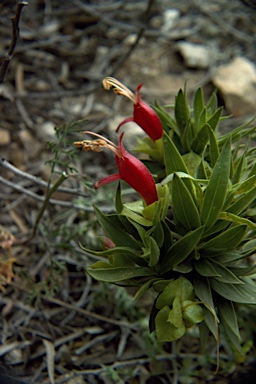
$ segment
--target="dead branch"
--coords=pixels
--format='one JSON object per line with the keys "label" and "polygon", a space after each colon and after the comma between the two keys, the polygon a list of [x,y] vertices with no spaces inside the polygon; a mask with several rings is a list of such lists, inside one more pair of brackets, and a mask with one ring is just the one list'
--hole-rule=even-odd
{"label": "dead branch", "polygon": [[8,51],[5,55],[3,62],[0,68],[0,84],[4,82],[4,79],[6,74],[16,46],[17,41],[19,37],[19,23],[22,10],[25,5],[28,5],[28,2],[22,0],[18,2],[15,15],[12,19],[12,38],[10,46]]}

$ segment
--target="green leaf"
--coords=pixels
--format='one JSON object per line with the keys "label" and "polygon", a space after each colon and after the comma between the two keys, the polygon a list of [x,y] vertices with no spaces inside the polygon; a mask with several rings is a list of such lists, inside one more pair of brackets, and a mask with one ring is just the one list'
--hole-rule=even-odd
{"label": "green leaf", "polygon": [[132,237],[126,232],[122,229],[122,225],[120,221],[120,225],[117,225],[116,217],[115,215],[112,219],[111,215],[106,215],[100,211],[97,207],[94,207],[97,218],[105,233],[107,237],[108,237],[113,241],[115,245],[120,246],[126,246],[140,251],[140,247],[136,240]]}
{"label": "green leaf", "polygon": [[256,185],[255,187],[237,199],[227,210],[229,212],[237,215],[244,211],[251,203],[252,201],[256,199]]}
{"label": "green leaf", "polygon": [[121,184],[119,181],[118,186],[116,192],[115,199],[116,211],[119,215],[120,214],[123,208],[123,205],[121,195]]}
{"label": "green leaf", "polygon": [[221,107],[217,109],[207,121],[207,123],[213,131],[215,131],[218,125],[223,111],[223,107]]}
{"label": "green leaf", "polygon": [[[203,244],[200,247],[206,250],[223,250],[234,249],[239,246],[239,245],[245,234],[247,229],[246,225],[239,225],[228,229],[222,233]],[[225,218],[222,215],[221,218]]]}
{"label": "green leaf", "polygon": [[164,131],[167,132],[171,129],[179,136],[180,133],[178,129],[175,121],[171,115],[167,113],[167,111],[161,106],[156,102],[156,105],[152,107],[156,112],[158,116],[159,117]]}
{"label": "green leaf", "polygon": [[185,184],[181,178],[175,173],[172,184],[172,204],[175,216],[184,226],[188,231],[195,229],[201,226],[199,213],[197,208],[194,202],[194,200]]}
{"label": "green leaf", "polygon": [[221,276],[216,270],[214,267],[213,263],[209,260],[203,257],[198,260],[195,260],[194,263],[195,270],[202,276],[209,277],[221,277]]}
{"label": "green leaf", "polygon": [[172,304],[172,307],[169,313],[168,317],[168,321],[172,324],[177,328],[181,327],[180,326],[183,322],[182,314],[181,301],[179,296],[176,296]]}
{"label": "green leaf", "polygon": [[[247,284],[241,285],[228,284],[220,282],[213,278],[210,278],[210,283],[213,290],[217,292],[217,293],[225,298],[234,302],[246,304],[256,304],[256,291],[252,292],[250,288],[248,288]],[[240,280],[244,281],[244,277]]]}
{"label": "green leaf", "polygon": [[115,267],[99,264],[103,262],[97,262],[91,266],[87,268],[87,272],[94,278],[97,280],[114,283],[123,281],[139,277],[153,277],[154,275],[150,268],[142,267]]}
{"label": "green leaf", "polygon": [[209,127],[208,124],[205,124],[200,130],[195,137],[192,142],[191,147],[192,150],[199,155],[202,153],[209,139],[208,132]]}
{"label": "green leaf", "polygon": [[218,262],[214,259],[211,259],[212,264],[215,270],[216,270],[218,274],[219,275],[215,277],[215,279],[223,283],[230,284],[243,284],[243,282],[233,273],[226,267],[222,264]]}
{"label": "green leaf", "polygon": [[209,280],[210,279],[201,277],[194,280],[193,283],[196,295],[200,300],[205,305],[208,310],[205,313],[205,317],[204,321],[208,328],[214,336],[216,341],[218,341],[219,337],[218,332],[217,317],[214,309],[214,305],[213,301],[211,288],[210,285]]}
{"label": "green leaf", "polygon": [[204,108],[204,100],[202,87],[200,87],[196,90],[193,103],[194,121],[195,121],[196,133],[201,127],[199,126],[199,122],[200,116]]}
{"label": "green leaf", "polygon": [[181,89],[180,89],[177,96],[176,95],[175,104],[175,108],[174,113],[175,111],[175,117],[180,133],[182,134],[187,124],[190,117],[189,114],[189,107],[187,101],[186,95],[186,91]]}
{"label": "green leaf", "polygon": [[256,175],[254,175],[241,182],[236,185],[233,185],[232,190],[234,190],[235,194],[243,194],[248,192],[253,189],[256,185]]}
{"label": "green leaf", "polygon": [[233,302],[222,297],[218,297],[217,301],[218,305],[219,314],[221,322],[226,324],[238,338],[240,338],[240,334],[237,319],[236,313]]}
{"label": "green leaf", "polygon": [[163,261],[160,265],[160,273],[163,274],[169,271],[178,264],[185,260],[195,248],[200,239],[204,229],[204,227],[200,227],[195,230],[190,232],[177,241],[170,247],[165,256]]}
{"label": "green leaf", "polygon": [[136,301],[142,297],[143,295],[149,291],[153,284],[154,283],[159,280],[158,278],[154,278],[149,280],[139,288],[135,295],[133,300]]}
{"label": "green leaf", "polygon": [[234,223],[243,225],[246,226],[244,227],[249,226],[247,227],[254,231],[256,230],[256,224],[255,224],[251,221],[248,219],[243,218],[239,216],[233,214],[229,212],[221,212],[220,215],[220,219],[222,219],[228,221],[234,222]]}
{"label": "green leaf", "polygon": [[219,156],[219,151],[218,144],[216,138],[216,136],[209,124],[208,128],[209,142],[210,142],[209,146],[210,162],[211,167],[214,168],[214,167]]}
{"label": "green leaf", "polygon": [[238,162],[238,164],[236,164],[236,167],[235,172],[232,178],[232,184],[234,184],[239,183],[242,175],[245,168],[246,160],[245,154],[243,154],[240,158]]}
{"label": "green leaf", "polygon": [[173,325],[169,320],[169,316],[171,311],[169,307],[165,306],[167,307],[162,308],[157,314],[155,318],[155,329],[158,341],[163,342],[171,342],[177,340],[183,336],[186,330],[184,323],[180,323],[178,328]]}
{"label": "green leaf", "polygon": [[166,306],[172,306],[174,300],[176,296],[179,296],[182,303],[185,300],[189,300],[193,301],[194,299],[194,291],[193,286],[190,281],[181,276],[177,279],[173,280],[165,287],[163,291],[158,297],[156,301],[156,306],[159,310],[160,309]]}
{"label": "green leaf", "polygon": [[230,143],[231,142],[227,141],[224,146],[217,162],[216,163],[209,181],[209,183],[204,196],[201,213],[201,220],[204,225],[206,229],[210,228],[216,221],[222,209],[225,199],[227,192],[230,170],[230,159],[231,155],[230,150]]}
{"label": "green leaf", "polygon": [[148,262],[149,267],[153,267],[158,263],[160,254],[160,251],[156,241],[153,237],[149,237],[149,264]]}
{"label": "green leaf", "polygon": [[198,303],[187,300],[188,301],[185,300],[182,304],[182,315],[184,323],[186,328],[190,328],[194,325],[203,321],[205,316],[205,312],[204,310]]}
{"label": "green leaf", "polygon": [[212,295],[211,288],[209,282],[209,280],[204,278],[199,277],[193,281],[193,284],[196,296],[200,299],[201,302],[209,304],[207,305],[213,309],[214,309],[214,305]]}
{"label": "green leaf", "polygon": [[196,176],[197,171],[202,159],[201,160],[201,156],[197,155],[195,152],[191,151],[181,156],[188,170],[189,174],[189,175]]}
{"label": "green leaf", "polygon": [[144,267],[148,265],[147,264],[146,261],[142,259],[141,255],[141,251],[137,252],[130,248],[117,246],[113,248],[101,251],[96,251],[88,249],[80,245],[81,247],[86,253],[97,256],[105,257],[107,258],[111,256],[116,255],[120,258],[127,257],[134,262],[139,265]]}
{"label": "green leaf", "polygon": [[123,209],[120,215],[130,219],[139,224],[146,227],[151,227],[152,225],[152,221],[135,212],[128,207],[129,206],[124,205]]}
{"label": "green leaf", "polygon": [[[245,355],[241,346],[240,341],[240,337],[237,336],[227,324],[227,323],[224,322],[223,325],[224,330],[231,344],[236,351],[237,352],[240,354],[240,358],[243,357],[243,359]],[[237,356],[236,357],[237,359]]]}
{"label": "green leaf", "polygon": [[218,104],[218,99],[216,95],[216,92],[213,92],[208,102],[207,103],[207,109],[211,111],[211,113],[214,113],[216,111]]}
{"label": "green leaf", "polygon": [[180,171],[186,173],[188,173],[186,166],[177,148],[171,139],[168,134],[164,133],[163,139],[164,145],[164,156],[165,160],[166,174],[168,175],[174,172]]}

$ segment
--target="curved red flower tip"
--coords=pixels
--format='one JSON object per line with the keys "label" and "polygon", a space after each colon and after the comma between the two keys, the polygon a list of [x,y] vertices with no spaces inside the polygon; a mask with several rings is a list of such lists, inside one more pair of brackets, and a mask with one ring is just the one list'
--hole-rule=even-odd
{"label": "curved red flower tip", "polygon": [[118,146],[107,139],[95,133],[90,132],[86,132],[84,132],[98,137],[100,139],[94,141],[86,140],[74,143],[76,147],[80,147],[86,151],[91,150],[99,152],[103,148],[107,148],[113,151],[116,156],[116,161],[118,169],[118,173],[104,177],[95,183],[95,187],[96,189],[102,186],[121,179],[129,184],[135,191],[139,193],[148,206],[158,200],[158,197],[155,183],[153,177],[147,167],[138,159],[129,153],[124,147],[122,143],[124,132],[120,135]]}
{"label": "curved red flower tip", "polygon": [[141,99],[140,90],[143,84],[139,84],[135,94],[117,80],[110,77],[108,77],[103,80],[103,84],[106,89],[110,89],[113,85],[115,94],[123,95],[129,98],[134,104],[134,110],[133,117],[128,118],[121,122],[118,126],[116,131],[118,131],[121,126],[128,122],[132,121],[138,124],[147,134],[153,141],[155,141],[161,138],[163,134],[163,130],[161,122],[156,112],[146,103]]}

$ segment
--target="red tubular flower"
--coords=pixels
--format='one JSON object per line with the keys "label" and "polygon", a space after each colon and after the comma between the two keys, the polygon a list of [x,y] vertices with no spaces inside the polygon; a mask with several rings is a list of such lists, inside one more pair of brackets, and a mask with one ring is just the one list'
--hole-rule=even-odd
{"label": "red tubular flower", "polygon": [[134,104],[134,110],[133,117],[128,118],[121,122],[117,128],[117,132],[120,127],[124,124],[128,122],[134,122],[138,124],[148,135],[153,141],[155,141],[161,138],[163,134],[163,131],[160,119],[154,110],[147,104],[141,100],[140,91],[142,84],[139,84],[136,91],[136,95],[132,92],[120,82],[114,78],[110,77],[106,77],[102,82],[105,89],[109,90],[112,87],[114,87],[114,92],[119,95],[123,95],[129,98]]}
{"label": "red tubular flower", "polygon": [[148,206],[158,200],[156,186],[153,178],[147,167],[138,159],[129,153],[124,147],[122,143],[124,133],[120,134],[118,146],[102,136],[95,133],[86,131],[85,133],[97,136],[99,139],[93,141],[87,140],[73,143],[75,146],[80,147],[85,151],[91,150],[100,152],[103,148],[107,148],[113,151],[116,156],[116,161],[118,169],[118,173],[104,177],[95,183],[95,187],[96,189],[102,186],[110,183],[116,180],[122,180],[128,183],[132,188],[138,192],[145,201]]}

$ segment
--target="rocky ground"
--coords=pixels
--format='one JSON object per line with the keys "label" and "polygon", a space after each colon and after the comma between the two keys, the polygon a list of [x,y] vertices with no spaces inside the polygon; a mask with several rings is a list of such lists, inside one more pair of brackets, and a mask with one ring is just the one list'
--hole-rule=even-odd
{"label": "rocky ground", "polygon": [[[81,139],[81,131],[89,129],[115,139],[113,131],[123,118],[131,115],[132,109],[130,102],[103,89],[101,82],[105,76],[114,76],[134,90],[139,83],[143,83],[142,94],[145,101],[172,104],[179,89],[186,84],[188,94],[191,99],[196,88],[202,85],[207,99],[217,86],[219,103],[225,105],[225,113],[234,115],[220,128],[228,130],[251,118],[255,113],[256,98],[255,89],[256,78],[255,57],[256,11],[239,0],[199,0],[83,1],[33,0],[23,7],[19,24],[20,34],[13,56],[0,86],[0,225],[0,304],[1,308],[0,375],[17,378],[15,382],[44,383],[155,383],[204,383],[210,381],[221,383],[234,380],[234,372],[242,369],[224,350],[221,356],[220,375],[214,376],[216,348],[214,344],[209,346],[208,357],[202,356],[196,335],[189,335],[183,344],[160,347],[147,330],[148,298],[135,305],[126,290],[94,283],[84,272],[84,267],[94,261],[79,248],[79,241],[88,247],[95,246],[95,237],[99,232],[91,204],[96,203],[106,211],[111,211],[113,204],[112,188],[95,193],[92,188],[93,182],[113,169],[112,154],[78,154],[73,147],[72,142]],[[0,4],[0,46],[2,69],[8,60],[5,55],[12,43],[12,26],[11,17],[15,15],[17,1],[5,0]],[[51,187],[65,170],[68,177],[46,205],[46,199],[52,191]],[[83,119],[80,125],[73,123]],[[248,357],[247,364],[254,358]]]}

